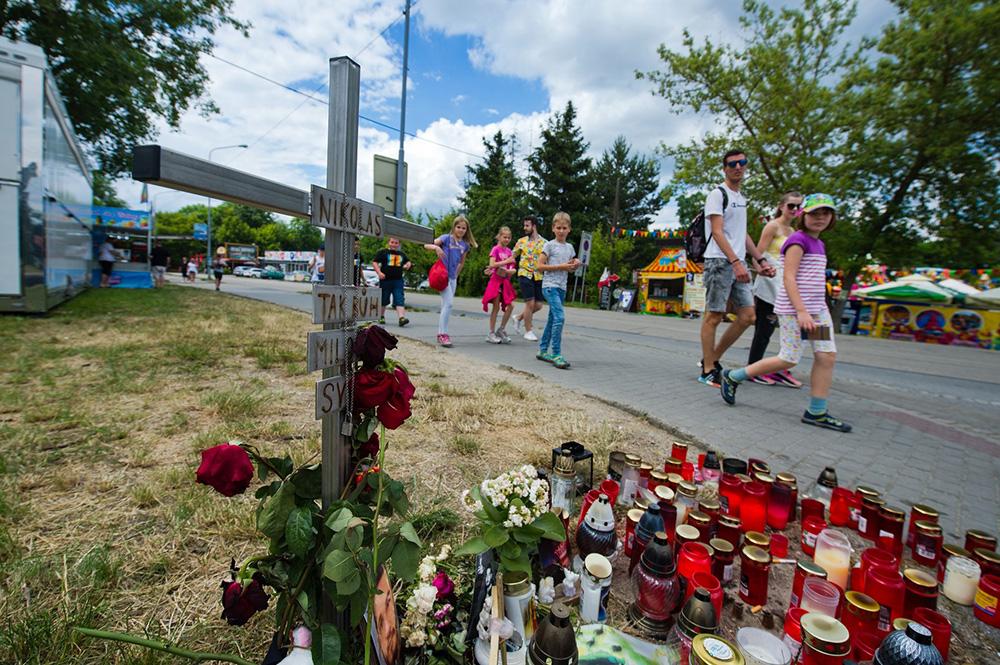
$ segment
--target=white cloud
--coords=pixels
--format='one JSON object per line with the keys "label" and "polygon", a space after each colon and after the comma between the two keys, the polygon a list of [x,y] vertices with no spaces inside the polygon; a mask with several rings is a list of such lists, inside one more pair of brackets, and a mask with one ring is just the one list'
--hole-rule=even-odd
{"label": "white cloud", "polygon": [[466,100],[467,96],[463,94],[459,94],[454,96],[450,100],[452,104],[457,106]]}

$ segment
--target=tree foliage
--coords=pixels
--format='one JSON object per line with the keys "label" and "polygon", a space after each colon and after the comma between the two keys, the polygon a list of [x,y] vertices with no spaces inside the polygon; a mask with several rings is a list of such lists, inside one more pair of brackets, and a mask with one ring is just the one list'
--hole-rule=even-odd
{"label": "tree foliage", "polygon": [[541,132],[541,143],[528,157],[529,174],[528,179],[530,208],[547,221],[558,211],[564,211],[570,214],[573,221],[574,238],[581,230],[591,230],[596,220],[596,203],[592,183],[592,161],[586,154],[590,144],[584,140],[582,131],[576,124],[576,110],[570,100],[562,112],[553,115]]}
{"label": "tree foliage", "polygon": [[182,114],[192,106],[207,115],[218,110],[206,95],[208,75],[198,60],[214,48],[213,36],[219,28],[232,27],[246,35],[249,25],[230,16],[231,0],[163,0],[127,3],[98,0],[12,0],[0,3],[0,34],[16,41],[26,41],[41,47],[45,52],[77,133],[89,146],[109,177],[128,169],[132,146],[154,138],[156,119],[164,119],[170,127],[177,128]]}
{"label": "tree foliage", "polygon": [[877,40],[866,41],[855,48],[844,44],[844,33],[855,16],[855,5],[841,0],[805,0],[801,9],[774,10],[759,0],[745,0],[742,23],[747,39],[741,46],[698,44],[686,33],[681,51],[659,48],[664,70],[636,74],[654,83],[654,93],[666,98],[675,112],[710,112],[717,120],[721,129],[681,145],[663,146],[678,165],[668,193],[679,197],[694,190],[704,192],[721,180],[721,158],[727,147],[740,146],[751,160],[752,172],[745,185],[753,216],[767,212],[784,190],[828,191],[839,201],[838,228],[827,238],[833,263],[847,270],[846,293],[858,267],[872,258],[897,265],[918,258],[928,242],[938,245],[938,263],[960,267],[997,261],[999,227],[994,214],[998,191],[997,108],[1000,103],[997,50],[1000,7],[971,0],[938,3],[931,0],[894,0],[898,14]]}
{"label": "tree foliage", "polygon": [[92,172],[93,182],[92,186],[93,196],[93,205],[123,208],[127,208],[127,203],[119,197],[110,178],[102,170],[96,170]]}
{"label": "tree foliage", "polygon": [[597,211],[605,224],[631,229],[646,229],[665,203],[659,194],[659,168],[655,159],[631,152],[631,147],[624,136],[618,136],[611,147],[605,150],[600,160],[593,166],[592,179],[597,201]]}

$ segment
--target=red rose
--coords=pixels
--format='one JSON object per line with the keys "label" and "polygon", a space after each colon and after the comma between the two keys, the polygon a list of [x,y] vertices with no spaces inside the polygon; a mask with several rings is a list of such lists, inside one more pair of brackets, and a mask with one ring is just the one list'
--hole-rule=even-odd
{"label": "red rose", "polygon": [[209,485],[225,496],[230,497],[244,492],[250,484],[254,474],[254,467],[247,452],[240,446],[226,443],[202,451],[202,460],[197,472],[196,478],[198,483]]}
{"label": "red rose", "polygon": [[411,413],[409,399],[405,399],[401,393],[397,393],[390,398],[387,402],[379,406],[376,413],[378,420],[388,429],[393,430],[402,425],[404,421],[410,417]]}
{"label": "red rose", "polygon": [[353,345],[354,354],[361,360],[366,368],[372,368],[384,362],[386,350],[396,349],[398,342],[396,337],[390,334],[383,328],[377,325],[371,325],[359,331]]}
{"label": "red rose", "polygon": [[452,595],[454,591],[455,587],[454,583],[444,571],[439,571],[431,583],[437,590],[437,599],[442,600]]}
{"label": "red rose", "polygon": [[354,407],[356,412],[362,412],[385,403],[393,394],[396,386],[396,382],[393,375],[383,371],[372,368],[364,368],[355,375],[354,400]]}
{"label": "red rose", "polygon": [[358,454],[361,459],[368,457],[376,459],[379,453],[380,447],[380,442],[378,433],[373,433],[367,442],[360,445],[358,449]]}
{"label": "red rose", "polygon": [[251,581],[245,588],[237,581],[223,581],[221,585],[223,589],[222,603],[224,608],[222,614],[229,624],[240,626],[244,625],[254,614],[267,608],[269,598],[263,588],[263,578],[259,573],[255,573]]}
{"label": "red rose", "polygon": [[397,366],[394,370],[393,375],[397,381],[396,393],[401,395],[406,401],[408,403],[415,393],[415,388],[408,376],[405,370]]}

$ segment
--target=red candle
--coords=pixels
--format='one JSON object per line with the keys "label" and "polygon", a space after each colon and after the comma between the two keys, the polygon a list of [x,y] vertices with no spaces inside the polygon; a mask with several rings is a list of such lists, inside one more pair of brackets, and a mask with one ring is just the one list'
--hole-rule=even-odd
{"label": "red candle", "polygon": [[964,548],[970,552],[974,552],[977,548],[983,548],[995,551],[997,546],[997,540],[995,536],[979,530],[967,530]]}
{"label": "red candle", "polygon": [[903,616],[913,617],[916,609],[921,606],[931,610],[936,610],[938,595],[938,585],[936,577],[918,569],[909,568],[904,571],[904,601]]}
{"label": "red candle", "polygon": [[776,483],[784,485],[790,489],[791,496],[788,522],[794,522],[797,520],[798,506],[798,499],[797,482],[795,476],[789,473],[783,472],[775,475]]}
{"label": "red candle", "polygon": [[725,474],[721,477],[719,489],[722,512],[728,515],[739,516],[740,512],[740,506],[743,493],[742,488],[742,483],[735,475]]}
{"label": "red candle", "polygon": [[912,551],[913,560],[922,565],[936,570],[940,556],[943,539],[942,531],[939,525],[924,521],[917,521]]}
{"label": "red candle", "polygon": [[939,520],[939,514],[937,510],[928,506],[920,504],[915,504],[911,510],[909,523],[906,540],[906,544],[912,550],[914,549],[917,523],[921,521],[927,522],[933,524],[938,524]]}
{"label": "red candle", "polygon": [[876,496],[864,495],[861,498],[862,502],[861,511],[858,521],[858,530],[860,535],[865,538],[873,541],[877,539],[878,531],[880,522],[879,515],[879,508],[886,503],[881,499]]}
{"label": "red candle", "polygon": [[898,570],[899,563],[897,558],[889,552],[875,548],[869,548],[863,551],[856,566],[852,570],[850,586],[854,590],[865,593],[865,582],[868,570],[873,566],[879,566],[887,568],[891,570]]}
{"label": "red candle", "polygon": [[828,526],[826,522],[820,518],[812,517],[803,520],[801,536],[801,544],[803,552],[812,557],[815,553],[816,541],[820,532]]}
{"label": "red candle", "polygon": [[769,568],[770,564],[770,555],[762,549],[753,545],[746,545],[741,552],[741,568],[740,573],[739,596],[742,600],[752,606],[765,605],[767,601]]}
{"label": "red candle", "polygon": [[793,579],[790,601],[790,607],[798,607],[801,602],[804,582],[807,577],[818,577],[822,579],[827,579],[827,572],[808,558],[802,558],[797,563]]}
{"label": "red candle", "polygon": [[623,541],[623,548],[625,556],[631,558],[633,547],[635,529],[643,514],[642,510],[636,509],[629,509],[625,523],[625,529]]}
{"label": "red candle", "polygon": [[681,471],[682,464],[682,460],[674,457],[670,457],[665,461],[663,471],[668,474],[673,473],[680,475]]}
{"label": "red candle", "polygon": [[767,507],[765,495],[766,489],[762,482],[750,482],[743,487],[744,495],[740,506],[741,528],[743,532],[750,531],[764,531],[766,527],[766,521]]}
{"label": "red candle", "polygon": [[950,621],[943,615],[935,611],[924,608],[917,608],[914,613],[913,619],[928,628],[932,635],[932,639],[939,652],[940,652],[944,661],[947,663],[950,645],[950,639],[952,630]]}
{"label": "red candle", "polygon": [[772,529],[779,530],[783,530],[787,525],[791,509],[791,488],[785,485],[778,483],[774,483],[771,488],[767,506],[767,523]]}
{"label": "red candle", "polygon": [[691,578],[690,582],[687,587],[684,599],[684,604],[692,596],[696,588],[703,588],[709,591],[711,603],[715,609],[717,618],[722,616],[723,594],[722,588],[718,579],[710,573],[696,572]]}
{"label": "red candle", "polygon": [[904,523],[905,515],[902,510],[888,506],[881,506],[879,513],[879,524],[877,532],[877,544],[879,548],[889,550],[898,558],[902,557],[904,538]]}
{"label": "red candle", "polygon": [[679,577],[683,577],[689,582],[694,574],[697,572],[711,573],[711,555],[709,547],[702,543],[698,542],[686,542],[680,548],[677,565],[677,573]]}
{"label": "red candle", "polygon": [[829,520],[832,525],[841,527],[850,525],[850,503],[855,494],[845,487],[835,487],[832,491],[829,514]]}
{"label": "red candle", "polygon": [[741,521],[731,516],[722,515],[717,526],[717,537],[729,542],[736,548],[740,543]]}
{"label": "red candle", "polygon": [[864,632],[870,631],[874,633],[877,629],[879,609],[879,604],[868,595],[855,591],[848,591],[845,595],[845,605],[841,620],[850,633],[852,638]]}
{"label": "red candle", "polygon": [[720,538],[714,538],[709,542],[709,546],[713,549],[711,569],[713,576],[723,584],[729,583],[733,576],[733,569],[735,558],[735,552],[734,545],[728,541]]}
{"label": "red candle", "polygon": [[688,444],[681,442],[673,442],[672,446],[671,457],[682,462],[686,461],[688,450]]}
{"label": "red candle", "polygon": [[904,600],[904,584],[901,576],[898,571],[880,567],[872,567],[867,571],[865,585],[866,593],[880,605],[878,621],[876,628],[879,634],[884,638],[892,629],[892,621],[902,615]]}
{"label": "red candle", "polygon": [[601,494],[600,490],[592,489],[586,493],[582,502],[580,516],[579,514],[578,523],[582,523],[590,506],[594,503]]}
{"label": "red candle", "polygon": [[817,500],[807,498],[802,500],[800,505],[801,509],[801,518],[803,522],[812,517],[820,519],[825,519],[825,507],[823,503]]}
{"label": "red candle", "polygon": [[683,462],[681,468],[681,475],[685,481],[692,482],[694,479],[694,465],[689,462]]}

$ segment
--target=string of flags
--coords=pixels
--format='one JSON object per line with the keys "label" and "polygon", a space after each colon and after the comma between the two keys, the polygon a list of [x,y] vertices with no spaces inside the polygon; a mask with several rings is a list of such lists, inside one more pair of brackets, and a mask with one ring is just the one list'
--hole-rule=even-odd
{"label": "string of flags", "polygon": [[628,229],[612,226],[611,233],[613,236],[624,237],[657,238],[655,239],[683,239],[685,233],[683,229],[647,230],[640,230]]}

